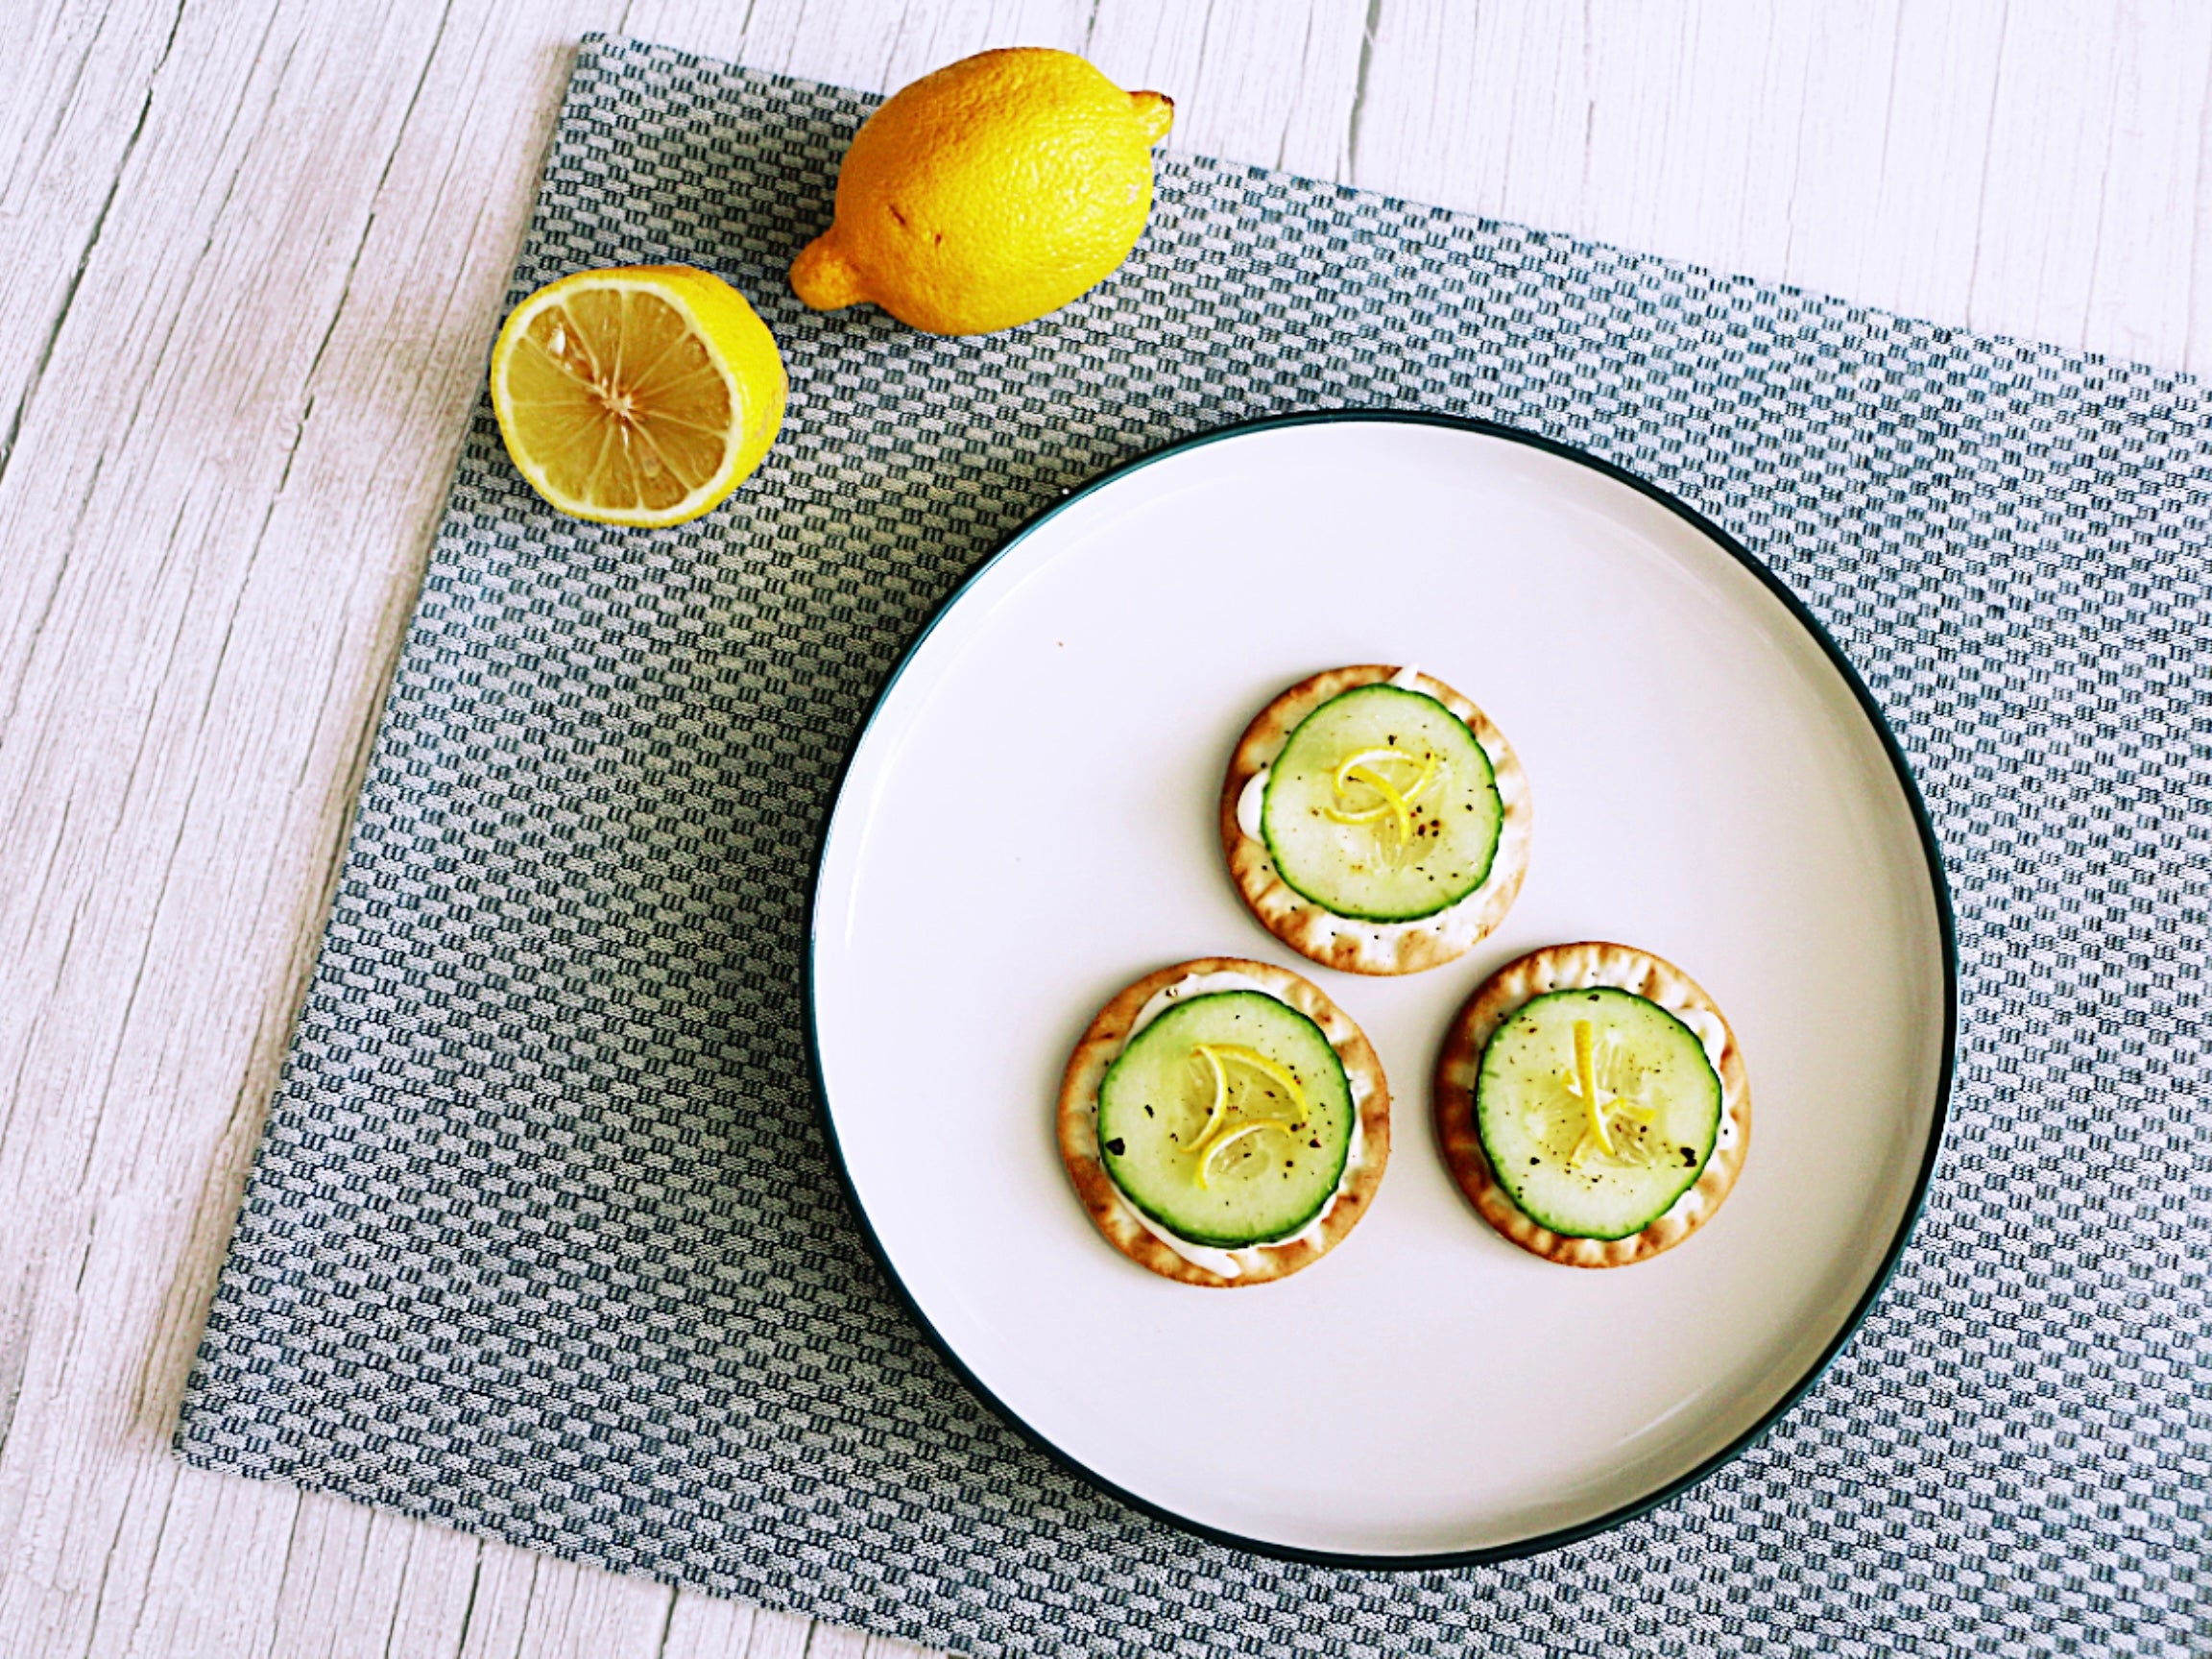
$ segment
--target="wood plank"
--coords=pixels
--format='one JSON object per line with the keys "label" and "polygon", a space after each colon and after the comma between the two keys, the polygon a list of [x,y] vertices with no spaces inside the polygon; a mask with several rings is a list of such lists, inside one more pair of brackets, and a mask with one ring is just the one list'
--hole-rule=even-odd
{"label": "wood plank", "polygon": [[634,0],[623,27],[636,36],[768,70],[872,91],[888,92],[936,68],[982,50],[1011,45],[1041,45],[1079,51],[1090,11],[1087,0],[955,0],[946,4],[902,7],[888,20],[879,10],[810,0],[757,0],[742,10],[703,0]]}
{"label": "wood plank", "polygon": [[[1994,145],[1986,207],[1994,231],[1977,270],[1973,325],[2167,365],[2207,368],[2188,358],[2188,309],[2193,286],[2204,280],[2205,152],[2212,139],[2212,9],[2185,0],[2135,0],[2115,10],[2093,41],[2032,6],[2015,12],[2008,40],[2008,67],[1993,123]],[[2071,76],[2013,74],[2030,54],[2012,50],[2016,39],[2040,64],[2063,54],[2075,61]]]}
{"label": "wood plank", "polygon": [[[1432,0],[1387,0],[1377,9],[1348,180],[1363,187],[1493,216],[1528,218],[1551,228],[1582,229],[1592,222],[1580,196],[1589,166],[1595,42],[1581,8],[1455,7]],[[1608,32],[1631,25],[1640,14],[1631,9],[1608,10]],[[1626,105],[1626,119],[1641,124],[1659,104]]]}
{"label": "wood plank", "polygon": [[8,50],[0,55],[0,243],[9,252],[0,274],[0,475],[4,475],[28,398],[34,393],[129,158],[139,140],[155,82],[166,63],[181,12],[178,0],[111,7],[95,0],[46,0],[32,18],[15,18]]}
{"label": "wood plank", "polygon": [[[2106,178],[2113,156],[2122,51],[2113,29],[2080,30],[2046,7],[2023,6],[2009,16],[1994,108],[1984,205],[1986,228],[1978,249],[1972,318],[1977,327],[2080,345],[2083,340],[2090,284],[2098,252]],[[2050,72],[2062,56],[2069,60],[2064,75]]]}
{"label": "wood plank", "polygon": [[893,90],[937,69],[977,52],[1003,47],[1039,46],[1080,52],[1092,10],[1086,0],[965,0],[959,4],[907,8],[893,35],[893,47],[881,89]]}
{"label": "wood plank", "polygon": [[577,30],[611,20],[604,6],[483,6],[451,20],[421,10],[295,6],[214,9],[187,16],[54,354],[53,370],[0,486],[0,535],[27,553],[2,575],[0,670],[26,691],[5,726],[0,795],[12,850],[33,849],[46,885],[0,893],[11,996],[0,1026],[1,1178],[39,1213],[37,1226],[9,1230],[4,1282],[29,1288],[13,1412],[0,1455],[0,1630],[36,1628],[42,1653],[250,1649],[231,1612],[291,1649],[336,1644],[396,1594],[390,1575],[357,1575],[335,1606],[321,1596],[349,1548],[402,1536],[399,1523],[325,1502],[294,1535],[295,1494],[178,1469],[163,1446],[322,907],[358,759],[440,501]]}
{"label": "wood plank", "polygon": [[744,1659],[752,1643],[757,1622],[776,1618],[745,1603],[685,1591],[677,1594],[659,1659]]}
{"label": "wood plank", "polygon": [[457,1659],[517,1659],[522,1654],[536,1580],[541,1572],[557,1574],[561,1564],[541,1554],[488,1545],[477,1568],[471,1615],[465,1623]]}
{"label": "wood plank", "polygon": [[[1802,68],[1809,108],[1791,179],[1796,201],[1782,272],[1787,278],[1915,315],[1962,318],[1968,307],[1979,226],[1976,206],[1988,161],[1989,128],[2006,18],[2002,5],[1990,2],[1940,10],[1909,5],[1860,35],[1830,14],[1817,20]],[[1851,64],[1852,73],[1837,77],[1830,65]]]}
{"label": "wood plank", "polygon": [[834,1626],[818,1623],[793,1614],[762,1610],[757,1614],[751,1628],[749,1644],[743,1651],[743,1659],[807,1659],[815,1633],[820,1630],[834,1635]]}
{"label": "wood plank", "polygon": [[[369,1603],[354,1618],[360,1646],[352,1647],[333,1641],[332,1652],[387,1655],[457,1655],[477,1605],[485,1558],[500,1548],[438,1527],[397,1521],[405,1558],[395,1604],[388,1609]],[[384,1645],[371,1648],[367,1643],[382,1623]],[[331,1503],[335,1507],[354,1508],[338,1500],[306,1500]],[[269,1659],[282,1659],[282,1648],[274,1645]]]}
{"label": "wood plank", "polygon": [[1773,9],[1755,0],[1658,0],[1591,11],[1528,3],[1468,9],[1446,0],[1389,0],[1379,8],[1353,158],[1356,183],[1822,290],[1939,321],[2123,353],[2169,368],[2197,363],[2212,304],[2212,208],[2202,184],[2212,167],[2212,12],[2184,0],[2138,0],[2114,12],[2023,0],[1867,0],[1857,6]]}
{"label": "wood plank", "polygon": [[[397,1610],[416,1527],[388,1513],[365,1512],[326,1501],[301,1501],[296,1508],[274,1604],[258,1623],[266,1634],[266,1652],[291,1659],[334,1659],[337,1655],[383,1648]],[[219,1560],[204,1562],[190,1581],[199,1585],[223,1585],[231,1575]],[[172,1603],[166,1596],[148,1599],[156,1609]],[[167,1644],[141,1649],[161,1652]]]}
{"label": "wood plank", "polygon": [[1088,54],[1125,86],[1159,90],[1176,101],[1176,118],[1166,148],[1335,179],[1344,176],[1358,82],[1366,7],[1338,0],[1216,0],[1205,7],[1150,6],[1103,0],[1089,36]]}
{"label": "wood plank", "polygon": [[[267,1653],[275,1619],[279,1572],[290,1565],[297,1496],[287,1491],[197,1479],[145,1445],[78,1420],[59,1426],[75,1436],[88,1465],[58,1498],[64,1506],[61,1524],[71,1531],[88,1523],[91,1538],[61,1538],[54,1573],[45,1584],[44,1610],[53,1616],[43,1652],[124,1659],[175,1652]],[[117,1531],[98,1556],[98,1530],[112,1516]],[[170,1564],[158,1590],[151,1564],[158,1557]],[[84,1575],[96,1568],[101,1575],[87,1596]],[[107,1276],[86,1282],[93,1290]]]}
{"label": "wood plank", "polygon": [[[669,1623],[674,1591],[644,1579],[622,1577],[547,1557],[536,1561],[515,1659],[652,1659],[661,1651]],[[486,1648],[487,1659],[507,1659]],[[464,1647],[464,1654],[472,1656],[479,1649]]]}
{"label": "wood plank", "polygon": [[871,1638],[864,1634],[817,1622],[811,1626],[805,1651],[805,1659],[866,1659],[871,1650]]}

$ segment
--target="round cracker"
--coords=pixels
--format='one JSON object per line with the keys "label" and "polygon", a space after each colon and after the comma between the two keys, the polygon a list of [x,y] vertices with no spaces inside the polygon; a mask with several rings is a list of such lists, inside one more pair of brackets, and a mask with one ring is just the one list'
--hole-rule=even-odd
{"label": "round cracker", "polygon": [[[1247,959],[1209,957],[1164,968],[1124,988],[1102,1008],[1079,1040],[1065,1070],[1058,1105],[1057,1134],[1065,1166],[1089,1215],[1116,1249],[1162,1277],[1207,1287],[1238,1287],[1285,1278],[1319,1260],[1355,1227],[1372,1202],[1389,1157],[1389,1094],[1381,1061],[1358,1026],[1317,987],[1289,970]],[[1316,1227],[1280,1244],[1252,1246],[1234,1252],[1243,1272],[1232,1279],[1186,1260],[1146,1230],[1103,1166],[1096,1135],[1097,1095],[1107,1070],[1125,1046],[1137,1016],[1157,993],[1190,975],[1240,973],[1316,1022],[1343,1064],[1359,1115],[1360,1143],[1357,1159],[1349,1162],[1331,1207]]]}
{"label": "round cracker", "polygon": [[[1588,942],[1539,949],[1507,964],[1480,985],[1454,1018],[1439,1058],[1433,1085],[1433,1110],[1438,1142],[1453,1177],[1482,1217],[1509,1241],[1549,1261],[1580,1267],[1613,1267],[1647,1260],[1682,1241],[1712,1217],[1733,1188],[1747,1153],[1751,1123],[1750,1095],[1741,1046],[1716,1001],[1679,968],[1649,952],[1618,944]],[[1644,997],[1675,1014],[1701,1013],[1718,1022],[1723,1040],[1717,1069],[1722,1087],[1722,1115],[1715,1148],[1698,1179],[1676,1204],[1640,1233],[1613,1241],[1559,1235],[1527,1218],[1494,1176],[1475,1122],[1475,1084],[1486,1043],[1503,1022],[1533,998],[1553,991],[1599,986],[1620,988]]]}
{"label": "round cracker", "polygon": [[1437,700],[1467,725],[1492,765],[1503,812],[1497,851],[1483,883],[1465,898],[1434,915],[1410,922],[1382,923],[1347,918],[1315,903],[1284,882],[1262,839],[1245,834],[1238,821],[1238,802],[1249,781],[1276,759],[1293,731],[1309,714],[1337,695],[1358,686],[1388,681],[1402,671],[1392,666],[1368,664],[1343,667],[1312,676],[1281,694],[1252,720],[1233,752],[1219,805],[1219,829],[1233,881],[1255,917],[1283,943],[1317,963],[1347,972],[1375,975],[1404,974],[1436,967],[1458,958],[1497,927],[1517,897],[1527,868],[1532,818],[1528,781],[1511,746],[1481,709],[1453,687],[1426,674],[1414,674],[1414,688]]}

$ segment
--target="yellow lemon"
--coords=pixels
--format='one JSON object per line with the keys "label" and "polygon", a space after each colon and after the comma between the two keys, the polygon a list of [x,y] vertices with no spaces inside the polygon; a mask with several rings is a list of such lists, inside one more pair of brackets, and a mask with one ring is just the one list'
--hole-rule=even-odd
{"label": "yellow lemon", "polygon": [[871,301],[912,326],[938,334],[979,334],[1026,323],[1067,304],[1104,278],[1125,259],[1144,227],[1154,186],[1150,150],[1170,129],[1172,101],[1155,92],[1124,92],[1080,57],[1055,50],[1025,48],[987,52],[943,68],[898,92],[857,132],[841,166],[832,227],[802,252],[790,270],[794,291],[808,307],[825,311]]}
{"label": "yellow lemon", "polygon": [[694,518],[719,503],[758,465],[778,433],[788,382],[774,337],[741,295],[712,274],[683,266],[640,266],[573,274],[535,292],[511,313],[494,345],[490,376],[493,406],[508,451],[526,479],[554,508],[611,525],[664,526]]}

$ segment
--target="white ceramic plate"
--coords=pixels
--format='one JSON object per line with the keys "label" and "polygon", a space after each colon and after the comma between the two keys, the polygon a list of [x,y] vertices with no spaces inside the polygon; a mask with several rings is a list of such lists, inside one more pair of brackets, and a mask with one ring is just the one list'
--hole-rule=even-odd
{"label": "white ceramic plate", "polygon": [[[1542,1549],[1634,1514],[1743,1449],[1817,1375],[1872,1301],[1918,1211],[1944,1117],[1955,998],[1948,903],[1917,793],[1856,678],[1803,611],[1718,530],[1622,472],[1504,429],[1405,416],[1339,415],[1257,423],[1179,445],[1115,472],[1018,533],[937,617],[893,678],[857,744],[821,851],[809,989],[822,1098],[854,1199],[893,1277],[954,1364],[1021,1429],[1091,1478],[1169,1519],[1260,1551],[1364,1565],[1431,1566]],[[1394,1156],[1370,1214],[1327,1259],[1283,1283],[1225,1291],[1181,1286],[1137,1267],[1099,1238],[1070,1190],[1053,1139],[1054,1091],[1072,1042],[1111,994],[1157,966],[1216,952],[1278,961],[1318,981],[1374,1040],[1393,1086]],[[1599,936],[1642,946],[1683,965],[1727,1011],[1747,1055],[1755,1123],[1744,1175],[1719,1216],[1682,1247],[1637,1267],[1594,1273],[1547,1264],[1495,1236],[1459,1194],[1434,1150],[1428,1079],[1447,1019],[1482,976],[1527,949]],[[1531,780],[1535,825],[1530,876],[1503,928],[1456,966],[1400,979],[1362,979],[1311,966],[1266,935],[1234,896],[1215,834],[1215,800],[1233,739],[1262,703],[1314,670],[1355,661],[1415,662],[1472,696],[1513,741]]]}

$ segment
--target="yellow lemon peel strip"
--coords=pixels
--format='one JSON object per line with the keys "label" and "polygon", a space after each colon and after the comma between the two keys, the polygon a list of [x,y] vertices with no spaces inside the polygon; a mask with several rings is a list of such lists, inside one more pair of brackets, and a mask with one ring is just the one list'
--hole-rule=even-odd
{"label": "yellow lemon peel strip", "polygon": [[1362,766],[1355,770],[1351,776],[1367,784],[1381,794],[1394,818],[1400,842],[1404,843],[1412,839],[1412,821],[1408,803],[1382,775]]}
{"label": "yellow lemon peel strip", "polygon": [[[1214,1094],[1205,1123],[1190,1146],[1196,1159],[1195,1176],[1200,1186],[1210,1188],[1210,1166],[1216,1152],[1253,1130],[1271,1126],[1283,1128],[1287,1134],[1304,1127],[1311,1114],[1303,1087],[1290,1071],[1258,1051],[1238,1045],[1194,1045],[1193,1052],[1207,1064],[1214,1081]],[[1298,1114],[1295,1121],[1285,1119],[1257,1119],[1228,1130],[1221,1126],[1230,1099],[1225,1061],[1247,1066],[1280,1086]]]}
{"label": "yellow lemon peel strip", "polygon": [[1202,1152],[1207,1142],[1218,1125],[1227,1109],[1228,1088],[1226,1073],[1216,1048],[1208,1045],[1198,1045],[1193,1051],[1206,1062],[1212,1072],[1214,1085],[1214,1094],[1206,1122],[1192,1143],[1193,1150]]}
{"label": "yellow lemon peel strip", "polygon": [[1211,1190],[1210,1169],[1215,1157],[1224,1149],[1241,1140],[1269,1129],[1279,1130],[1289,1136],[1294,1133],[1292,1125],[1285,1119],[1254,1119],[1226,1130],[1200,1149],[1197,1171],[1200,1186]]}
{"label": "yellow lemon peel strip", "polygon": [[1224,1060],[1241,1064],[1259,1071],[1281,1086],[1288,1095],[1298,1114],[1297,1123],[1303,1125],[1310,1114],[1307,1098],[1298,1079],[1285,1068],[1254,1049],[1240,1046],[1217,1045],[1200,1045],[1199,1051],[1217,1067]]}
{"label": "yellow lemon peel strip", "polygon": [[1359,809],[1325,808],[1324,815],[1335,823],[1354,824],[1373,822],[1386,816],[1394,817],[1402,844],[1412,839],[1411,805],[1438,776],[1439,766],[1433,754],[1420,759],[1420,773],[1410,785],[1401,791],[1376,768],[1384,763],[1415,764],[1415,757],[1392,746],[1358,752],[1340,763],[1334,778],[1334,788],[1338,797],[1348,797],[1355,781],[1382,797],[1381,805]]}
{"label": "yellow lemon peel strip", "polygon": [[1394,761],[1411,764],[1414,757],[1394,747],[1379,747],[1357,752],[1339,763],[1333,782],[1337,793],[1347,793],[1354,772]]}
{"label": "yellow lemon peel strip", "polygon": [[[1193,1046],[1193,1053],[1206,1062],[1214,1081],[1214,1095],[1205,1123],[1190,1146],[1197,1161],[1194,1172],[1199,1185],[1210,1189],[1210,1168],[1214,1156],[1224,1147],[1261,1129],[1276,1127],[1290,1135],[1305,1126],[1311,1114],[1304,1089],[1291,1071],[1256,1050],[1242,1046],[1201,1044]],[[1298,1114],[1296,1120],[1271,1118],[1254,1119],[1234,1127],[1223,1127],[1222,1120],[1228,1109],[1229,1092],[1225,1062],[1245,1065],[1280,1086]]]}
{"label": "yellow lemon peel strip", "polygon": [[1594,1066],[1594,1030],[1591,1021],[1578,1020],[1574,1022],[1574,1043],[1577,1089],[1588,1116],[1588,1127],[1583,1143],[1577,1143],[1576,1162],[1580,1160],[1584,1143],[1593,1139],[1599,1147],[1610,1157],[1615,1150],[1605,1120],[1604,1111],[1599,1101]]}
{"label": "yellow lemon peel strip", "polygon": [[[1596,1077],[1594,1030],[1590,1022],[1575,1022],[1575,1062],[1574,1070],[1562,1079],[1569,1093],[1583,1104],[1587,1121],[1569,1159],[1577,1167],[1598,1150],[1617,1160],[1629,1159],[1628,1151],[1613,1143],[1609,1119],[1625,1118],[1646,1126],[1656,1120],[1657,1109],[1652,1103],[1619,1094],[1607,1098],[1599,1091]],[[1649,1163],[1648,1148],[1641,1148],[1643,1156],[1629,1161]]]}

